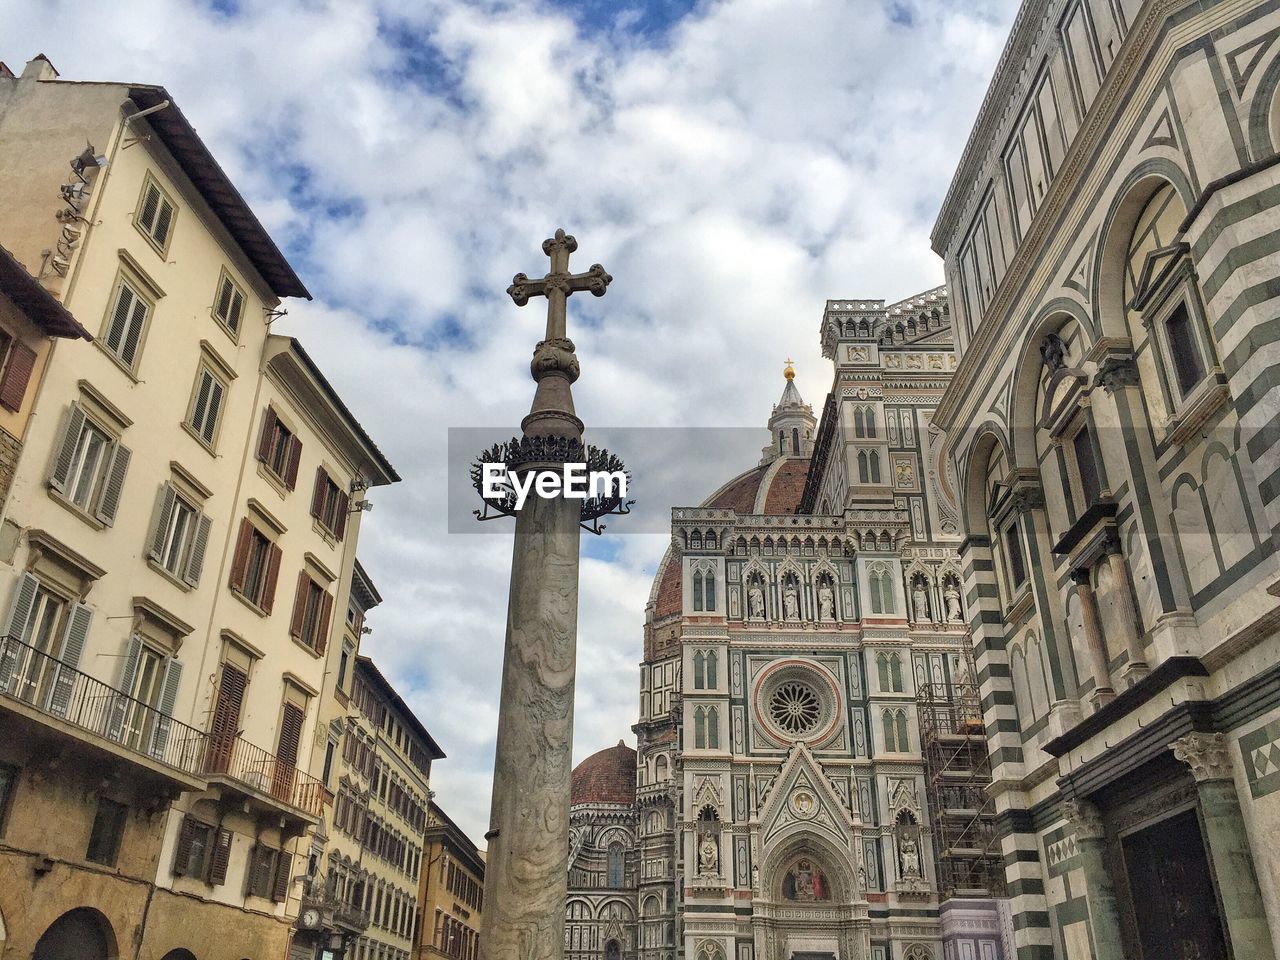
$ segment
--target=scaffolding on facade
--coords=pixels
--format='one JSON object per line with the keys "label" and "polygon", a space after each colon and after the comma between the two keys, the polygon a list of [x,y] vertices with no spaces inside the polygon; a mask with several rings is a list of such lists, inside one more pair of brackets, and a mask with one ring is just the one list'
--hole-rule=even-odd
{"label": "scaffolding on facade", "polygon": [[966,663],[957,680],[921,685],[917,693],[917,707],[923,744],[927,795],[940,892],[943,899],[954,897],[1002,897],[1005,888],[1003,862],[993,824],[994,807],[986,789],[991,781],[988,749],[978,685],[970,679],[974,676],[971,663]]}

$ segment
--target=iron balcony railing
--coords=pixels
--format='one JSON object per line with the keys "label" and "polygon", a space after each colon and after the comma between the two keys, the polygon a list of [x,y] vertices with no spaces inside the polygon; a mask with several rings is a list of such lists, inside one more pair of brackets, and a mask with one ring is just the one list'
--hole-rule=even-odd
{"label": "iron balcony railing", "polygon": [[0,697],[23,702],[48,715],[180,771],[200,777],[205,765],[207,735],[120,691],[11,636],[0,637]]}
{"label": "iron balcony railing", "polygon": [[327,794],[322,782],[298,769],[295,764],[284,760],[238,736],[226,736],[215,733],[210,735],[204,772],[209,775],[223,775],[247,785],[258,791],[314,817],[320,817]]}

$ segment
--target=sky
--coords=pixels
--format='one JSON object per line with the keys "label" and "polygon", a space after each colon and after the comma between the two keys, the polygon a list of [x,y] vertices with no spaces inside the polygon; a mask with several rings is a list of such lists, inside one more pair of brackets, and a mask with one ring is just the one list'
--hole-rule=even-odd
{"label": "sky", "polygon": [[[384,597],[363,644],[448,754],[432,768],[437,802],[480,844],[487,825],[512,541],[509,520],[471,527],[447,523],[449,481],[471,453],[513,434],[533,395],[527,364],[546,322],[542,300],[517,309],[503,293],[516,271],[540,277],[548,267],[539,245],[561,225],[579,239],[574,270],[601,261],[615,278],[605,298],[571,297],[568,324],[583,370],[573,394],[590,439],[633,428],[735,427],[735,442],[646,461],[634,471],[633,492],[651,512],[695,504],[757,460],[786,357],[794,358],[801,394],[819,412],[833,373],[819,350],[819,323],[827,298],[904,298],[943,282],[928,236],[1016,11],[1015,0],[474,0],[130,0],[126,3],[7,0],[0,4],[0,57],[13,68],[44,52],[66,79],[157,83],[167,88],[287,255],[316,299],[292,302],[273,330],[298,336],[405,479],[374,491],[360,534],[360,557]],[[623,739],[634,747],[644,606],[669,535],[657,524],[614,518],[602,538],[583,536],[574,761]]]}

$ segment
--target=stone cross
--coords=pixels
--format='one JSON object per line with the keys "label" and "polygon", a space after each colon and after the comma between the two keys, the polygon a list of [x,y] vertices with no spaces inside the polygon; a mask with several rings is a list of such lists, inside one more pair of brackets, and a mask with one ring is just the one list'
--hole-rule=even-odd
{"label": "stone cross", "polygon": [[[510,586],[486,868],[481,951],[490,960],[558,960],[562,957],[568,859],[581,505],[577,499],[531,497],[517,514]],[[569,274],[568,260],[578,243],[561,229],[542,245],[552,269],[541,281],[517,274],[508,292],[519,307],[536,295],[548,300],[546,336],[535,348],[530,371],[537,385],[531,411],[522,424],[524,437],[581,441],[583,423],[575,416],[570,387],[580,374],[573,343],[566,336],[566,299],[577,290],[603,296],[611,278],[598,263],[584,274]],[[558,468],[560,464],[536,462],[517,465],[516,471]],[[559,445],[548,443],[537,447],[548,452]]]}

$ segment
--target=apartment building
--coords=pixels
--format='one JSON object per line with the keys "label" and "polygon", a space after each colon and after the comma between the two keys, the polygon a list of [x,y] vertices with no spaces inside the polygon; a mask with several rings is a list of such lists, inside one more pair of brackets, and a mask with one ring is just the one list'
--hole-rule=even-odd
{"label": "apartment building", "polygon": [[451,960],[479,960],[483,907],[484,855],[454,821],[433,801],[429,807],[421,890],[422,916],[416,955],[417,960],[444,958]]}
{"label": "apartment building", "polygon": [[0,926],[15,954],[40,958],[137,956],[168,960],[286,956],[305,885],[310,840],[330,798],[312,764],[345,654],[346,624],[332,610],[347,610],[367,489],[399,477],[298,341],[269,332],[284,297],[308,297],[307,290],[166,90],[152,85],[64,82],[41,56],[17,77],[0,67],[0,242],[93,337],[42,342],[32,365],[30,405],[0,522],[0,604],[7,604],[0,674],[0,742],[18,748],[5,759],[11,802],[0,808]]}

